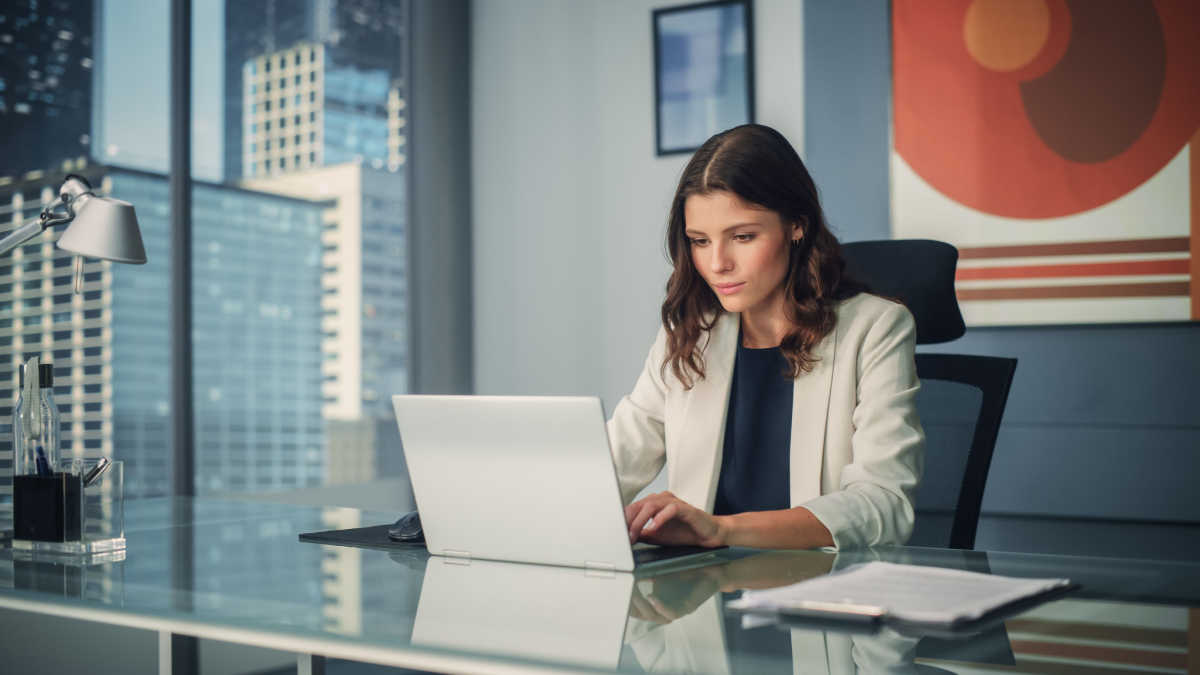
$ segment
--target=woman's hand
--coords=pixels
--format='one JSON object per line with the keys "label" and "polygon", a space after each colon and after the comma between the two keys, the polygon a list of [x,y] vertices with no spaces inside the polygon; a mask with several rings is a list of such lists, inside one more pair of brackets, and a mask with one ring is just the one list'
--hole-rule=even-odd
{"label": "woman's hand", "polygon": [[631,543],[639,540],[662,545],[689,545],[707,547],[725,546],[725,529],[721,518],[714,516],[683,501],[670,492],[661,492],[632,503],[624,509]]}

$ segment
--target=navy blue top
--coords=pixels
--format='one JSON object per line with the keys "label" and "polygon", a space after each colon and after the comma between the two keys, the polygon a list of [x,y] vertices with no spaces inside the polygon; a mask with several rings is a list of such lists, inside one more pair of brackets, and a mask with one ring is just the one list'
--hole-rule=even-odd
{"label": "navy blue top", "polygon": [[743,347],[739,336],[725,429],[723,459],[714,506],[714,515],[724,515],[752,511],[790,509],[790,442],[794,380],[787,376],[788,365],[780,348],[754,349]]}

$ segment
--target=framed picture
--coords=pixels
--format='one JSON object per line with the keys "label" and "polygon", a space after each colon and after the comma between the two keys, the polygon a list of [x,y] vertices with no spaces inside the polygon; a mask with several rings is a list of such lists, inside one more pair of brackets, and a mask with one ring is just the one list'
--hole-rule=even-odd
{"label": "framed picture", "polygon": [[[1200,71],[1200,13],[1194,0],[1168,0],[1120,5],[1120,11],[1098,3],[987,3],[893,0],[891,13],[893,61],[891,179],[892,237],[941,239],[959,248],[956,291],[968,326],[1200,321],[1200,93],[1195,74]],[[1120,36],[1122,68],[1096,77],[1107,62],[1112,36]]]}
{"label": "framed picture", "polygon": [[656,154],[660,156],[692,152],[714,133],[754,120],[752,15],[750,0],[723,0],[654,10],[652,15],[655,67]]}

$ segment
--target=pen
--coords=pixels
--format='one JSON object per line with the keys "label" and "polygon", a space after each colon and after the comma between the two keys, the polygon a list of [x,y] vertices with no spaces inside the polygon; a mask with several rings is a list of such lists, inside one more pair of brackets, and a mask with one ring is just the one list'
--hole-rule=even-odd
{"label": "pen", "polygon": [[41,445],[37,445],[36,448],[36,461],[35,459],[37,475],[42,476],[49,476],[53,474],[44,450]]}
{"label": "pen", "polygon": [[96,466],[91,469],[83,478],[83,487],[88,487],[98,480],[101,475],[108,469],[111,463],[109,459],[105,457],[101,457]]}

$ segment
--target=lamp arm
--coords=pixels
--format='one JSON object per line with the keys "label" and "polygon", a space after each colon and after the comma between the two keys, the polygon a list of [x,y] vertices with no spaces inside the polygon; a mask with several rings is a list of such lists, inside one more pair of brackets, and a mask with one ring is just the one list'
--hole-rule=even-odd
{"label": "lamp arm", "polygon": [[18,246],[42,233],[44,229],[42,218],[37,218],[18,228],[1,240],[0,241],[0,255],[6,254]]}
{"label": "lamp arm", "polygon": [[4,255],[29,240],[37,236],[49,228],[70,222],[75,216],[67,204],[60,198],[45,208],[38,217],[19,227],[0,240],[0,255]]}

